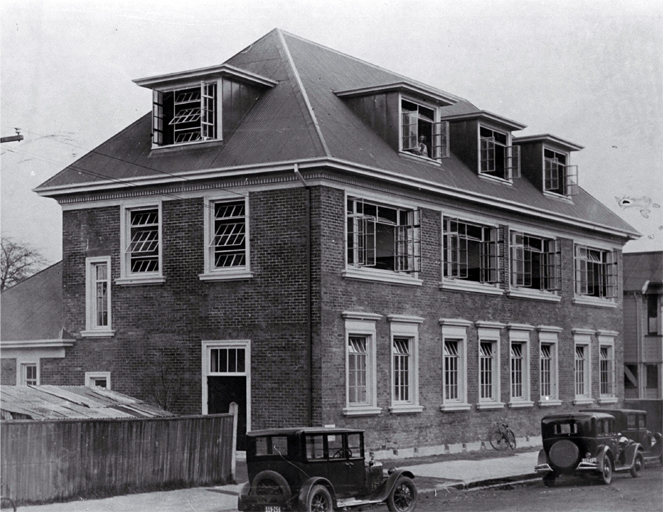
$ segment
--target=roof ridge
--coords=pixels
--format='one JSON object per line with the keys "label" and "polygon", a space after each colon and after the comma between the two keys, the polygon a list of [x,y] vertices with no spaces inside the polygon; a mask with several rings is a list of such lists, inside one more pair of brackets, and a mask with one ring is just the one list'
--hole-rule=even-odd
{"label": "roof ridge", "polygon": [[377,65],[351,55],[304,38],[295,34],[279,29],[275,29],[281,34],[287,34],[287,35],[309,44],[316,46],[325,50],[355,61],[370,67],[392,75],[413,84],[437,91],[439,93],[463,102],[472,103],[460,96],[448,92],[428,84],[391,70]]}
{"label": "roof ridge", "polygon": [[324,151],[326,157],[331,158],[331,154],[323,135],[316,116],[301,78],[284,37],[284,32],[280,29],[276,28],[275,30],[283,47],[288,63],[290,66],[294,75],[295,80],[300,90],[307,110]]}

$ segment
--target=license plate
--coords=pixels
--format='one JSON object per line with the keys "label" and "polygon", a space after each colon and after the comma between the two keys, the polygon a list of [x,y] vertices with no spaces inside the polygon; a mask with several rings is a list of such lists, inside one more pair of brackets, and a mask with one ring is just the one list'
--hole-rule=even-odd
{"label": "license plate", "polygon": [[264,512],[281,512],[281,507],[279,506],[266,506]]}
{"label": "license plate", "polygon": [[596,463],[597,461],[596,457],[591,457],[589,458],[583,458],[582,461],[584,463]]}

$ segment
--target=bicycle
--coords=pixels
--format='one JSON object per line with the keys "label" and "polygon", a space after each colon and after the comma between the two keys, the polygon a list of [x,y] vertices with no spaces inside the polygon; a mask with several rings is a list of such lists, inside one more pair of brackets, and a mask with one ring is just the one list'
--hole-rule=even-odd
{"label": "bicycle", "polygon": [[508,426],[508,424],[502,421],[498,425],[496,429],[489,434],[489,441],[491,445],[495,450],[502,451],[508,448],[514,450],[516,449],[516,439],[514,433]]}
{"label": "bicycle", "polygon": [[13,500],[8,497],[4,496],[0,496],[0,509],[3,510],[12,510],[16,512],[17,508]]}

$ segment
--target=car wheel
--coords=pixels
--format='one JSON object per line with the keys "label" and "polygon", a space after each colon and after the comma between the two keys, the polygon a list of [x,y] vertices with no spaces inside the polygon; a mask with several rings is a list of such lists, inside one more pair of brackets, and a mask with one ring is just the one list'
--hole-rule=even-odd
{"label": "car wheel", "polygon": [[644,458],[642,453],[638,453],[635,458],[633,465],[630,469],[630,473],[633,478],[636,478],[642,476],[642,471],[644,468]]}
{"label": "car wheel", "polygon": [[398,478],[398,479],[387,500],[387,505],[390,512],[410,512],[415,511],[418,493],[416,486],[410,477],[402,476]]}
{"label": "car wheel", "polygon": [[603,469],[600,476],[601,480],[603,484],[608,485],[611,483],[613,474],[613,464],[611,459],[608,455],[604,455],[603,465]]}
{"label": "car wheel", "polygon": [[255,495],[270,496],[282,496],[283,501],[288,501],[291,497],[291,492],[290,487],[284,477],[275,471],[270,470],[266,470],[257,474],[255,478],[253,479],[250,492]]}
{"label": "car wheel", "polygon": [[332,498],[330,493],[327,488],[321,485],[315,485],[310,491],[307,503],[307,512],[333,512],[333,507]]}
{"label": "car wheel", "polygon": [[550,472],[544,475],[542,479],[543,481],[544,486],[549,487],[553,487],[555,483],[556,479],[556,477],[554,473]]}

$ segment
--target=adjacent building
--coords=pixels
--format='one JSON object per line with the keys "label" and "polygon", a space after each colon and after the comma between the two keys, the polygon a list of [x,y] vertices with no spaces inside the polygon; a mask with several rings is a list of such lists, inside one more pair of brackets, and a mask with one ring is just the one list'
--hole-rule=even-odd
{"label": "adjacent building", "polygon": [[153,402],[177,414],[226,412],[231,402],[239,403],[241,429],[328,424],[365,428],[370,449],[401,453],[431,453],[482,441],[493,423],[504,417],[519,436],[538,436],[541,415],[623,401],[622,276],[624,243],[639,236],[635,230],[578,186],[573,154],[582,147],[551,134],[517,137],[524,124],[480,109],[464,99],[276,29],[220,65],[134,80],[153,93],[152,111],[37,188],[39,195],[56,199],[63,208],[62,323],[74,339],[63,358],[39,359],[41,384],[81,385],[89,372],[105,372],[112,389]]}

